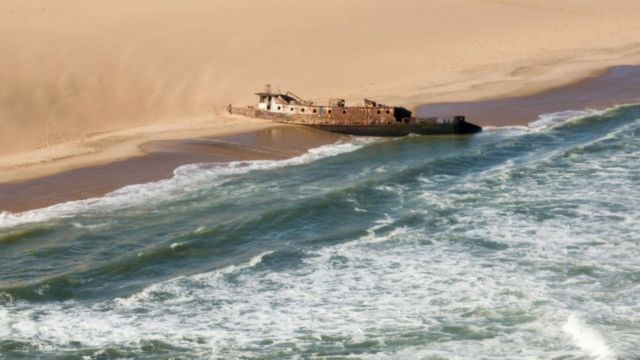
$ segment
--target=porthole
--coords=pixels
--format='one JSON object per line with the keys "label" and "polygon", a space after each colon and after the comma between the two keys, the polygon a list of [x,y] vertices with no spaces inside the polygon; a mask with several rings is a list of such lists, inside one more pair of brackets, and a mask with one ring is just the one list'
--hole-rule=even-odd
{"label": "porthole", "polygon": [[305,112],[305,108],[303,108],[302,107],[301,112]]}
{"label": "porthole", "polygon": [[281,106],[279,106],[278,105],[277,110],[281,110]]}
{"label": "porthole", "polygon": [[381,114],[381,111],[379,110],[377,110],[377,114]]}
{"label": "porthole", "polygon": [[313,113],[317,113],[317,109],[313,109]]}
{"label": "porthole", "polygon": [[347,111],[345,110],[343,110],[343,114],[347,114]]}
{"label": "porthole", "polygon": [[291,106],[290,111],[293,112],[294,110],[293,106],[292,108]]}
{"label": "porthole", "polygon": [[332,112],[331,108],[330,110],[329,108],[328,113],[331,114]]}
{"label": "porthole", "polygon": [[388,110],[386,110],[386,113],[389,114],[391,112]]}

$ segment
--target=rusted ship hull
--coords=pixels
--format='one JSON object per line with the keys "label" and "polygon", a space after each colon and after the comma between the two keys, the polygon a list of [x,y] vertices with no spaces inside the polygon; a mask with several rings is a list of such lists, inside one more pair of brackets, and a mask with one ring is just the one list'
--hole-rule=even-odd
{"label": "rusted ship hull", "polygon": [[339,133],[360,136],[393,137],[402,137],[410,134],[429,135],[467,134],[472,134],[482,131],[481,127],[465,122],[454,124],[428,124],[392,125],[323,125],[307,125],[314,128]]}
{"label": "rusted ship hull", "polygon": [[411,134],[430,135],[471,134],[481,132],[482,128],[466,121],[464,117],[460,116],[449,118],[417,118],[411,117],[389,123],[376,123],[372,124],[366,123],[366,119],[359,121],[351,119],[345,120],[340,119],[320,118],[316,116],[279,114],[271,112],[247,108],[233,108],[230,112],[247,116],[266,119],[281,123],[307,126],[318,129],[337,133],[360,136],[393,137],[399,137]]}
{"label": "rusted ship hull", "polygon": [[271,86],[267,85],[264,92],[255,93],[260,98],[257,107],[235,108],[229,105],[228,111],[248,116],[267,119],[282,123],[307,126],[328,131],[345,134],[367,136],[388,136],[392,137],[405,136],[411,134],[432,135],[455,134],[470,134],[482,131],[481,127],[467,122],[464,116],[440,117],[423,118],[419,117],[413,117],[411,111],[403,107],[383,105],[371,100],[364,99],[361,106],[346,106],[345,99],[330,99],[329,105],[318,105],[309,100],[305,100],[290,92],[283,93],[271,91]]}

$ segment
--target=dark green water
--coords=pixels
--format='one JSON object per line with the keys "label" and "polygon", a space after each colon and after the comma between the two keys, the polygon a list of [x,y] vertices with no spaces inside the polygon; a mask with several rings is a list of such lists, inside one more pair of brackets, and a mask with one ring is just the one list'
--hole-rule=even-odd
{"label": "dark green water", "polygon": [[410,137],[393,140],[351,138],[291,160],[189,165],[177,169],[174,178],[155,183],[130,186],[102,198],[64,204],[20,214],[0,214],[0,359],[150,359],[233,358],[498,359],[640,359],[640,106],[627,106],[554,125],[553,115],[533,128],[501,129],[470,137]]}

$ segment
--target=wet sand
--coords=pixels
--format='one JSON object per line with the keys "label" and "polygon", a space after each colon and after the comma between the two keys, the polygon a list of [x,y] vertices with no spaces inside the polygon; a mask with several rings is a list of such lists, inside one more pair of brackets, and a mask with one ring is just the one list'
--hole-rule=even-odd
{"label": "wet sand", "polygon": [[282,125],[262,130],[224,137],[158,141],[148,143],[142,146],[145,155],[103,165],[80,168],[41,178],[13,183],[0,184],[0,211],[19,212],[48,206],[63,202],[101,196],[126,185],[149,182],[171,177],[175,168],[187,164],[203,162],[222,162],[240,160],[275,159],[285,159],[305,153],[308,149],[335,142],[341,139],[339,135],[307,128]]}
{"label": "wet sand", "polygon": [[483,101],[442,103],[430,104],[419,107],[416,113],[420,116],[449,116],[457,114],[465,115],[468,121],[483,126],[493,126],[526,125],[538,119],[540,115],[570,110],[597,109],[602,109],[618,105],[640,102],[640,66],[617,66],[607,70],[603,75],[583,80],[571,85],[527,96],[506,98]]}

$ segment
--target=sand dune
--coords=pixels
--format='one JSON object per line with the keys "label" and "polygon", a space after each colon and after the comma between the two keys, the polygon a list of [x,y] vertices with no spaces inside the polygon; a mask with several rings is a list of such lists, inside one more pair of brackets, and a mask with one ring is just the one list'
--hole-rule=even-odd
{"label": "sand dune", "polygon": [[518,92],[530,92],[573,80],[609,65],[640,62],[640,3],[636,0],[418,0],[397,1],[383,0],[318,1],[180,0],[42,0],[38,1],[4,0],[0,3],[0,156],[79,138],[97,132],[165,122],[211,113],[212,109],[229,103],[248,104],[254,101],[252,93],[268,82],[311,98],[338,96],[355,99],[365,95],[384,101],[413,106],[424,102],[483,98]]}

